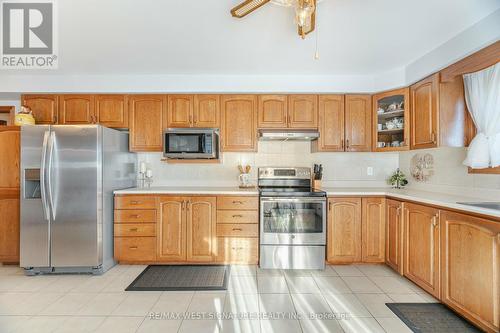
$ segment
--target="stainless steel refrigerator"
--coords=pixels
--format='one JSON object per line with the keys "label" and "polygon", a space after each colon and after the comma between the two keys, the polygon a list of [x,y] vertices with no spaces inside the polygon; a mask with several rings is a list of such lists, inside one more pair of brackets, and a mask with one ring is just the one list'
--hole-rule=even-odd
{"label": "stainless steel refrigerator", "polygon": [[128,133],[96,125],[35,125],[21,127],[21,198],[20,266],[25,268],[26,274],[50,273],[103,273],[115,264],[113,257],[113,190],[134,187],[136,180],[136,155],[128,151]]}

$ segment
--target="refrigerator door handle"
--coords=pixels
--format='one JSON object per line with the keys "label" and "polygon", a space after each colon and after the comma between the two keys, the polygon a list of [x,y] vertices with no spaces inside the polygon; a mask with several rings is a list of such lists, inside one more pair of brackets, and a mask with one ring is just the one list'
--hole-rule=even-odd
{"label": "refrigerator door handle", "polygon": [[52,168],[53,160],[53,156],[55,140],[55,132],[51,131],[49,140],[48,149],[49,153],[48,158],[47,179],[48,197],[49,204],[50,210],[52,213],[52,219],[55,220],[55,210],[52,189],[52,176],[53,166]]}
{"label": "refrigerator door handle", "polygon": [[50,221],[50,211],[47,202],[46,179],[46,174],[47,170],[46,166],[47,156],[47,148],[50,132],[51,131],[45,131],[43,139],[42,153],[41,155],[40,178],[40,186],[42,206],[45,220]]}

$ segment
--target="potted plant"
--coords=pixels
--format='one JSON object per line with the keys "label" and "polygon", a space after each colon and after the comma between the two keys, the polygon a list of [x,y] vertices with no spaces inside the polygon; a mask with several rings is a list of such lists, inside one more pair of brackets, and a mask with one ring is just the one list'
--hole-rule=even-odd
{"label": "potted plant", "polygon": [[400,189],[406,185],[408,184],[408,179],[407,181],[405,174],[401,172],[399,168],[398,168],[394,174],[390,177],[388,181],[390,185],[391,185],[395,188]]}

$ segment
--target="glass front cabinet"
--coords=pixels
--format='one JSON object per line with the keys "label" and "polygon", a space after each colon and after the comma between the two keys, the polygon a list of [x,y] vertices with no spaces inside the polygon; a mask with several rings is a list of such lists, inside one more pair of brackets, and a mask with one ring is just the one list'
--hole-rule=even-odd
{"label": "glass front cabinet", "polygon": [[375,121],[373,123],[373,151],[396,151],[409,149],[409,136],[410,132],[409,128],[410,120],[409,109],[410,105],[409,100],[409,87],[396,90],[389,91],[379,94],[373,95],[373,109]]}

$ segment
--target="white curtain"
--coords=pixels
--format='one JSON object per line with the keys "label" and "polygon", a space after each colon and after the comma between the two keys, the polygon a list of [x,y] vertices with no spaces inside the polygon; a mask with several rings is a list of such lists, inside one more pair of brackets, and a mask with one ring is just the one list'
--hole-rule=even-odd
{"label": "white curtain", "polygon": [[463,164],[470,167],[478,169],[500,166],[500,63],[474,73],[463,75],[464,82],[466,102],[469,111],[477,128],[477,134],[469,145],[467,156]]}

